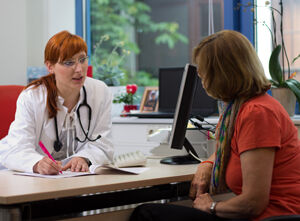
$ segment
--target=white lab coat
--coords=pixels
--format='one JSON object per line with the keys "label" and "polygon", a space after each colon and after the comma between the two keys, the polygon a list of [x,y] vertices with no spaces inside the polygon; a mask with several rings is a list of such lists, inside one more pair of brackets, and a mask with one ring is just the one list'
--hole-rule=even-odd
{"label": "white lab coat", "polygon": [[[54,118],[48,119],[48,112],[46,107],[47,97],[47,91],[45,86],[40,86],[35,89],[29,88],[23,91],[20,95],[17,102],[17,108],[14,122],[11,124],[8,135],[0,141],[0,164],[9,169],[27,172],[32,172],[35,164],[45,156],[46,156],[40,148],[38,142],[42,141],[50,153],[55,152],[53,145],[56,138]],[[101,138],[94,142],[91,142],[87,140],[83,143],[79,142],[75,150],[75,154],[71,156],[78,156],[88,158],[92,164],[105,164],[112,160],[113,154],[113,150],[111,130],[111,113],[112,95],[109,89],[103,82],[87,77],[84,84],[87,92],[87,103],[91,106],[92,112],[90,125],[89,138],[94,139],[100,134]],[[63,106],[63,97],[58,97],[58,106],[59,110],[57,114],[58,131],[60,135],[67,112],[67,108]],[[86,133],[87,131],[88,119],[88,115],[83,106],[80,110],[80,117]],[[79,139],[84,140],[85,136],[81,129],[76,111],[75,112],[75,120],[76,134]],[[81,104],[84,97],[83,89],[80,90],[80,98],[76,108]]]}

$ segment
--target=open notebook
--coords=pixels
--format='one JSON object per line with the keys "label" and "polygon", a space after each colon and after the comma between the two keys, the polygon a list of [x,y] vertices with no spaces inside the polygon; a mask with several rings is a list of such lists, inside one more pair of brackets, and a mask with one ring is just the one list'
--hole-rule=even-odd
{"label": "open notebook", "polygon": [[125,153],[120,155],[117,155],[114,159],[113,164],[105,165],[91,165],[89,168],[89,172],[80,172],[62,171],[62,174],[54,175],[45,175],[36,173],[22,172],[14,172],[15,175],[32,176],[36,177],[51,178],[63,178],[79,176],[98,174],[99,174],[103,173],[100,171],[104,168],[107,168],[121,171],[134,174],[139,174],[149,169],[149,168],[145,167],[146,165],[147,159],[145,155],[141,152],[140,151],[136,151],[136,152]]}

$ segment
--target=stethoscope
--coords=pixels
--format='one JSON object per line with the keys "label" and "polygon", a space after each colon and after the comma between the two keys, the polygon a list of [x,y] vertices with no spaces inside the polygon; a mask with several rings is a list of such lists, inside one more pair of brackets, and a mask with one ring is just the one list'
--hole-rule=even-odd
{"label": "stethoscope", "polygon": [[[92,109],[91,108],[87,102],[87,98],[86,91],[85,87],[83,86],[84,97],[83,101],[78,107],[76,112],[77,112],[78,117],[80,126],[85,136],[86,137],[82,140],[80,140],[77,136],[75,139],[80,142],[82,143],[86,141],[87,140],[92,142],[97,140],[101,138],[101,135],[99,135],[94,139],[89,138],[88,135],[90,127],[91,117],[92,113]],[[88,125],[87,132],[85,132],[85,131],[82,124],[80,116],[80,111],[79,111],[81,107],[86,107],[88,110]],[[59,139],[58,132],[57,119],[55,115],[54,119],[55,123],[56,140],[54,143],[54,150],[58,153],[61,149],[63,145],[61,141]]]}

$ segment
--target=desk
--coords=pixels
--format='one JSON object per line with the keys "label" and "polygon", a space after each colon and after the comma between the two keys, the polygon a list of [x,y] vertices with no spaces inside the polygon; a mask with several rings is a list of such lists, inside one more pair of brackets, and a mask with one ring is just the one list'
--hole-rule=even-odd
{"label": "desk", "polygon": [[[160,129],[167,129],[171,130],[173,122],[173,119],[155,118],[148,118],[126,117],[114,117],[112,120],[112,129],[113,143],[115,147],[116,154],[121,154],[127,152],[139,150],[143,152],[147,155],[151,154],[151,151],[155,148],[160,146],[162,140],[149,140],[148,138]],[[186,150],[178,151],[170,150],[169,146],[164,148],[160,148],[158,155],[181,155],[186,154]],[[196,139],[189,137],[190,141],[193,145],[200,147],[205,140],[206,143],[206,137],[203,141],[202,137],[198,137],[199,132]],[[212,124],[217,124],[218,117],[209,117],[204,119]],[[204,122],[202,124],[206,125],[208,123]]]}
{"label": "desk", "polygon": [[298,130],[298,138],[300,138],[300,115],[295,115],[291,117],[291,118]]}
{"label": "desk", "polygon": [[151,119],[131,117],[114,117],[112,120],[112,132],[113,142],[115,149],[117,155],[122,153],[134,151],[139,150],[143,152],[147,155],[149,155],[150,151],[155,147],[159,146],[161,144],[157,141],[152,141],[152,142],[148,140],[148,136],[153,133],[159,129],[164,128],[171,128],[173,119],[154,119],[156,118]]}
{"label": "desk", "polygon": [[65,219],[78,216],[81,212],[91,210],[157,200],[166,199],[180,200],[187,196],[189,189],[189,184],[196,169],[197,165],[166,165],[160,164],[158,159],[148,159],[147,166],[151,169],[139,175],[126,174],[111,170],[106,170],[103,174],[68,178],[54,179],[21,176],[13,175],[11,171],[0,171],[0,219],[11,220],[36,220],[34,219],[52,220]]}

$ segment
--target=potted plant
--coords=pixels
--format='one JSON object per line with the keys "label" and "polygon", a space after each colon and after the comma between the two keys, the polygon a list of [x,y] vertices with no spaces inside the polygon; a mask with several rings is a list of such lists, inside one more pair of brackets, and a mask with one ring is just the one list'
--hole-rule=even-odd
{"label": "potted plant", "polygon": [[[290,68],[290,63],[287,54],[283,37],[283,1],[281,0],[279,2],[280,9],[273,7],[269,1],[265,1],[265,7],[268,7],[271,11],[272,21],[272,27],[269,27],[264,21],[263,23],[269,30],[272,38],[272,42],[273,50],[270,57],[269,62],[269,72],[271,77],[270,81],[272,86],[271,89],[273,97],[279,101],[288,112],[290,116],[293,116],[295,112],[296,98],[300,104],[300,82],[295,79],[294,78],[297,72],[291,73]],[[277,26],[275,16],[279,16],[280,25],[279,23],[279,37],[276,32]],[[249,7],[253,6],[252,11],[259,6],[249,3],[246,5],[238,4],[241,6]],[[300,55],[299,55],[291,61],[293,63],[298,59]],[[285,71],[285,61],[287,64],[287,71]],[[277,42],[277,37],[281,38],[280,39],[280,43]],[[279,60],[281,54],[281,62]]]}
{"label": "potted plant", "polygon": [[[300,104],[300,82],[293,78],[296,73],[290,73],[290,66],[289,59],[287,55],[284,41],[283,36],[283,4],[282,0],[279,1],[280,9],[278,10],[271,6],[270,6],[273,23],[273,33],[271,33],[273,37],[273,50],[270,57],[269,62],[269,72],[270,72],[272,88],[271,87],[272,96],[278,100],[286,109],[290,116],[294,116],[295,110],[296,98]],[[274,16],[274,12],[278,14],[280,18],[280,27],[279,32],[281,40],[281,44],[277,44],[276,33],[276,24]],[[284,67],[285,65],[285,59],[287,62],[288,69],[286,76]],[[282,58],[282,65],[281,65],[279,57],[281,52]],[[292,62],[293,63],[299,58],[299,54]],[[266,5],[270,4],[267,0]]]}
{"label": "potted plant", "polygon": [[[279,44],[273,51],[270,57],[269,64],[269,71],[272,79],[270,80],[272,84],[272,89],[271,87],[272,95],[272,96],[278,100],[285,108],[291,117],[292,116],[294,115],[295,110],[296,98],[299,103],[300,103],[300,82],[295,79],[292,78],[293,74],[288,73],[288,76],[286,80],[286,78],[280,64],[279,57],[282,48]],[[299,57],[299,55],[297,58],[293,60],[293,62]]]}
{"label": "potted plant", "polygon": [[135,94],[138,88],[139,87],[135,84],[128,84],[130,85],[126,85],[126,93],[122,93],[118,95],[113,99],[113,103],[123,103],[124,105],[123,113],[127,113],[131,111],[132,110],[137,110],[137,105],[134,104],[135,100],[136,102],[137,97]]}

